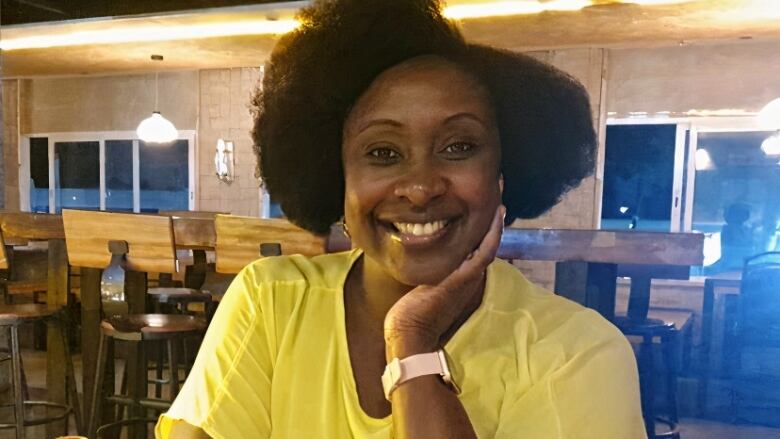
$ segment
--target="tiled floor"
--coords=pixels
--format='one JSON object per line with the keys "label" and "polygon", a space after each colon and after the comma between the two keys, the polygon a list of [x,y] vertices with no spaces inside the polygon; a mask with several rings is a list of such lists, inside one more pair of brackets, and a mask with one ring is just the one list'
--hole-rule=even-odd
{"label": "tiled floor", "polygon": [[[692,418],[684,418],[681,423],[681,439],[780,439],[780,429],[776,429],[758,426],[744,425],[736,425]],[[45,352],[24,351],[24,366],[30,391],[32,396],[45,397]],[[39,427],[28,428],[28,438],[45,438],[45,430]],[[74,356],[77,377],[81,377],[81,366],[80,357]],[[12,431],[2,431],[0,435],[0,439],[11,439],[13,435]],[[5,421],[8,415],[2,414],[1,419]],[[79,382],[79,391],[81,387]]]}

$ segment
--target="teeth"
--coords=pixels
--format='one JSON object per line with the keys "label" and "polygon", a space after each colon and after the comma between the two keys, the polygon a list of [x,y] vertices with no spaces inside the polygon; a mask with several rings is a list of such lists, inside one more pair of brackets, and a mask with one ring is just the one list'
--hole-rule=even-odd
{"label": "teeth", "polygon": [[431,235],[439,231],[446,225],[446,221],[442,220],[422,224],[420,223],[403,223],[397,222],[392,224],[401,232],[405,234],[410,234],[416,236],[424,236]]}

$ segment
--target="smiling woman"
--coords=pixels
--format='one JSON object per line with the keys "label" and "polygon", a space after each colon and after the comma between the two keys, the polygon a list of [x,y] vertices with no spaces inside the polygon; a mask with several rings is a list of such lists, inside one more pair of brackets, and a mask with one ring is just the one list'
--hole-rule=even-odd
{"label": "smiling woman", "polygon": [[246,266],[222,300],[188,380],[168,413],[157,424],[158,437],[411,438],[644,438],[634,356],[624,336],[595,313],[530,284],[512,265],[495,259],[504,224],[516,218],[532,218],[545,211],[592,170],[595,141],[587,95],[576,81],[555,69],[524,56],[466,43],[432,0],[333,0],[316,2],[299,16],[303,27],[280,40],[267,66],[263,89],[258,94],[254,134],[263,180],[290,220],[314,233],[325,234],[341,218],[352,239],[353,251],[310,258],[295,256],[267,258]]}

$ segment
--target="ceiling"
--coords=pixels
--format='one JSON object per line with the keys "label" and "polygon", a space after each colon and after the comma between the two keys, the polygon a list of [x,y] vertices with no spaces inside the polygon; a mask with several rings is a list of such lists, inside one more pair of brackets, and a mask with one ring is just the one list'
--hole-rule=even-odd
{"label": "ceiling", "polygon": [[[468,40],[518,50],[535,50],[580,47],[620,47],[709,44],[722,41],[740,42],[780,40],[780,8],[776,0],[695,0],[684,4],[659,6],[640,6],[633,4],[601,4],[573,12],[545,12],[538,14],[461,20],[461,27]],[[114,74],[167,69],[174,70],[258,66],[267,58],[277,38],[272,35],[242,35],[183,40],[84,45],[64,47],[3,51],[1,59],[4,77],[23,77],[47,75]],[[168,27],[196,23],[236,22],[292,16],[298,5],[291,3],[275,5],[248,6],[149,16],[5,27],[0,32],[0,39],[44,33],[64,33],[91,30],[121,29],[125,32],[144,32],[144,26],[157,25]],[[153,63],[149,58],[152,53],[165,55],[164,63]],[[467,0],[453,0],[449,3],[465,2]],[[596,0],[600,3],[612,0]]]}
{"label": "ceiling", "polygon": [[[80,19],[100,17],[111,17],[132,15],[161,13],[174,11],[189,10],[267,3],[273,3],[275,0],[133,0],[129,1],[105,0],[0,0],[0,24],[5,25],[11,25]],[[286,0],[302,2],[306,0]]]}

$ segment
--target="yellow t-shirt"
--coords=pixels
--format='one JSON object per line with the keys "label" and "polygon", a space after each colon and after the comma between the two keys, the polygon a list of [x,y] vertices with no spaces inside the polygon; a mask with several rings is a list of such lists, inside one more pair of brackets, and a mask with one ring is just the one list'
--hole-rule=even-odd
{"label": "yellow t-shirt", "polygon": [[[266,438],[363,438],[384,439],[392,437],[392,415],[381,419],[369,417],[359,405],[346,339],[343,288],[348,271],[362,254],[361,250],[308,258],[297,256],[265,258],[247,266],[236,278],[223,299],[207,333],[192,370],[170,410],[160,418],[156,430],[157,438],[169,438],[172,424],[180,419],[200,428],[215,439]],[[636,363],[628,341],[614,326],[592,311],[531,284],[514,266],[498,259],[489,266],[483,303],[444,346],[451,358],[454,378],[462,390],[459,397],[479,438],[580,439],[622,439],[645,438],[640,408]]]}

